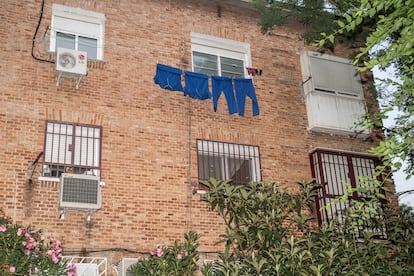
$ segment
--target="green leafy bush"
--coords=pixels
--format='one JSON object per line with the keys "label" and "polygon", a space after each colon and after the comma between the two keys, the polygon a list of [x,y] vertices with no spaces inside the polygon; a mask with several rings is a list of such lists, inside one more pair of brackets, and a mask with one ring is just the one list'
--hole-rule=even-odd
{"label": "green leafy bush", "polygon": [[[251,183],[245,186],[235,186],[226,181],[211,180],[203,183],[211,189],[204,199],[210,208],[216,211],[223,219],[227,229],[222,236],[225,249],[219,260],[202,268],[203,275],[375,275],[414,275],[413,235],[412,214],[406,210],[403,217],[398,208],[376,209],[371,207],[384,197],[372,197],[371,202],[355,202],[349,197],[344,196],[341,200],[346,200],[351,205],[347,212],[342,215],[347,219],[340,221],[335,220],[318,227],[314,219],[314,205],[315,193],[318,188],[313,182],[299,182],[299,194],[293,194],[273,183]],[[386,239],[379,240],[372,229],[387,228]],[[368,216],[370,212],[374,212],[376,216]],[[372,217],[381,219],[367,219]]]}
{"label": "green leafy bush", "polygon": [[131,266],[130,270],[134,275],[147,276],[157,275],[162,276],[172,275],[177,276],[189,276],[194,275],[198,268],[197,264],[198,258],[197,248],[199,235],[193,232],[189,232],[184,235],[185,239],[185,243],[178,243],[176,240],[173,245],[164,247],[162,245],[158,245],[155,249],[151,250],[148,258],[139,257],[137,264]]}
{"label": "green leafy bush", "polygon": [[0,211],[0,275],[5,276],[13,275],[14,276],[20,276],[35,275],[39,276],[60,275],[76,276],[76,268],[71,265],[67,265],[61,262],[62,253],[61,245],[59,241],[52,238],[45,238],[41,231],[32,229],[31,227],[24,227],[12,224],[10,220],[2,215]]}

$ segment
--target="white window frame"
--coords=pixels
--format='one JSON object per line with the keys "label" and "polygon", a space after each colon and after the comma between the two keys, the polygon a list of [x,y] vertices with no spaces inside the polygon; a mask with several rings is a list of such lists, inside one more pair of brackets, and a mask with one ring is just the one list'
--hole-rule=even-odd
{"label": "white window frame", "polygon": [[104,51],[105,19],[105,15],[101,13],[86,10],[57,4],[53,4],[52,9],[51,32],[50,46],[49,50],[52,52],[56,52],[56,36],[57,32],[75,36],[75,50],[78,50],[78,42],[79,36],[87,38],[97,39],[96,60],[104,60]]}
{"label": "white window frame", "polygon": [[[244,73],[244,77],[248,76],[247,67],[251,67],[251,57],[250,44],[248,43],[227,39],[217,37],[193,32],[191,32],[190,35],[191,41],[191,45],[192,61],[194,61],[193,52],[198,52],[217,56],[218,60],[220,61],[220,57],[224,57],[243,61],[244,64],[243,69]],[[221,76],[222,75],[219,61],[218,63],[218,75]],[[194,72],[194,62],[192,62],[193,66],[192,69]]]}
{"label": "white window frame", "polygon": [[[229,180],[231,176],[231,169],[235,169],[231,164],[231,159],[238,160],[248,160],[250,167],[251,178],[249,182],[261,182],[261,175],[260,158],[259,147],[251,145],[247,145],[230,143],[213,141],[203,140],[197,140],[197,146],[198,166],[200,166],[200,161],[199,156],[206,156],[215,160],[218,156],[219,168],[219,174],[225,178],[220,180]],[[199,174],[200,181],[204,179],[201,179]]]}
{"label": "white window frame", "polygon": [[[303,51],[300,56],[304,91],[309,125],[308,130],[312,131],[343,135],[351,135],[357,132],[361,137],[365,137],[369,135],[370,131],[359,126],[354,126],[367,111],[359,73],[356,68],[349,59],[334,56],[310,51]],[[338,70],[333,70],[336,65]],[[325,71],[321,72],[324,66]]]}

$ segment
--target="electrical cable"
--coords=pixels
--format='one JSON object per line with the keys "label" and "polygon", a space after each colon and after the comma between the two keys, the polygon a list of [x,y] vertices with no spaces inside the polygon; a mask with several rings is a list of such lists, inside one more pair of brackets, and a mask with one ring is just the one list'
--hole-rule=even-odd
{"label": "electrical cable", "polygon": [[41,9],[41,11],[37,26],[32,40],[32,49],[31,54],[34,59],[38,61],[51,63],[55,63],[54,61],[50,61],[50,60],[43,59],[36,57],[35,52],[34,54],[35,43],[38,31],[41,24],[42,19],[43,15],[44,5],[44,0],[42,0]]}

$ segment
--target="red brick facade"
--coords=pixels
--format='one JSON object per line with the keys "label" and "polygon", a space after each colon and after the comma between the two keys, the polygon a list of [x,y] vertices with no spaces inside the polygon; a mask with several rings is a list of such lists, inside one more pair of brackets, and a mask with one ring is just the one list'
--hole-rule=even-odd
{"label": "red brick facade", "polygon": [[[32,57],[32,39],[39,20],[41,1],[26,0],[18,1],[4,0],[0,12],[0,35],[2,42],[0,49],[0,141],[1,162],[0,171],[0,208],[17,223],[30,224],[51,234],[62,241],[67,254],[77,255],[94,251],[93,255],[108,257],[108,265],[117,263],[121,257],[138,256],[127,251],[147,252],[157,244],[167,244],[182,237],[185,232],[192,230],[201,234],[200,252],[220,251],[221,246],[214,245],[223,229],[219,217],[212,213],[200,199],[201,195],[194,193],[198,177],[197,168],[196,138],[260,146],[262,180],[278,182],[295,190],[297,180],[311,178],[309,152],[317,147],[359,152],[366,152],[378,142],[375,136],[366,139],[308,132],[306,107],[301,84],[302,80],[299,53],[307,47],[299,38],[301,28],[292,26],[275,27],[271,35],[262,35],[256,13],[248,4],[240,1],[166,0],[111,1],[105,0],[56,0],[54,3],[95,11],[105,15],[104,62],[89,62],[88,74],[76,90],[74,80],[63,79],[56,85],[54,64],[37,60]],[[153,79],[157,62],[191,71],[191,51],[190,32],[250,43],[252,66],[263,70],[263,75],[253,77],[261,114],[252,117],[251,102],[247,100],[245,116],[229,115],[224,97],[220,98],[217,112],[213,112],[212,100],[201,101],[185,97],[181,93],[164,90],[154,84]],[[38,164],[30,185],[28,180],[32,175],[30,165],[43,149],[45,120],[98,125],[103,127],[101,178],[104,182],[102,208],[92,215],[90,223],[86,222],[84,212],[67,212],[64,220],[59,220],[58,196],[59,182],[39,181],[42,165]],[[52,1],[46,0],[42,19],[34,45],[34,56],[40,59],[54,61],[54,54],[48,52],[51,17]],[[367,88],[364,96],[375,105]],[[335,55],[348,56],[339,50]],[[108,267],[108,275],[114,272]]]}

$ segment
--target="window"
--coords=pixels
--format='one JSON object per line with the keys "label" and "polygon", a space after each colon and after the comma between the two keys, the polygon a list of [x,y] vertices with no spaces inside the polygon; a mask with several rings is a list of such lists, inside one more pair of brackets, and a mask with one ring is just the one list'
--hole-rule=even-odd
{"label": "window", "polygon": [[250,50],[250,45],[246,43],[204,35],[192,32],[191,35],[192,57],[193,63],[193,71],[206,74],[210,76],[214,75],[218,76],[235,77],[242,78],[246,76],[246,67],[250,67],[251,63]]}
{"label": "window", "polygon": [[100,175],[101,146],[102,128],[98,126],[85,125],[47,121],[45,129],[44,156],[43,165],[43,176],[58,177],[63,173],[71,170],[75,173],[79,174]]}
{"label": "window", "polygon": [[51,34],[50,49],[53,53],[59,47],[87,52],[87,59],[99,60],[103,60],[103,53],[105,16],[100,13],[85,10],[78,8],[74,8],[57,4],[53,4],[52,11],[52,25]]}
{"label": "window", "polygon": [[209,180],[211,177],[220,180],[231,180],[232,183],[236,185],[243,185],[253,181],[257,182],[261,181],[260,163],[259,148],[256,146],[210,141],[202,140],[197,140],[198,172],[199,180]]}
{"label": "window", "polygon": [[346,59],[314,52],[306,51],[301,54],[301,61],[303,84],[306,100],[307,110],[309,125],[309,130],[323,132],[342,134],[352,134],[356,132],[360,133],[364,136],[369,135],[369,130],[354,126],[366,112],[366,110],[362,87],[358,71],[352,64],[350,60]]}
{"label": "window", "polygon": [[[346,202],[340,201],[334,203],[334,199],[346,193],[346,188],[345,183],[350,183],[353,188],[357,188],[361,177],[367,177],[372,179],[374,177],[375,169],[380,161],[375,157],[368,155],[319,149],[311,153],[310,159],[311,161],[312,176],[321,187],[318,192],[316,206],[319,224],[330,221],[334,218],[338,218],[339,223],[344,223],[344,218],[343,213],[350,207],[351,201]],[[358,192],[353,193],[352,198],[356,200],[368,199],[373,195],[374,191],[369,191],[363,194]],[[385,232],[383,228],[379,229],[369,229],[379,235],[377,236],[383,236]],[[381,208],[381,206],[376,206],[372,204],[371,208]],[[361,226],[361,229],[367,230],[366,226]],[[328,210],[323,206],[329,206]]]}

